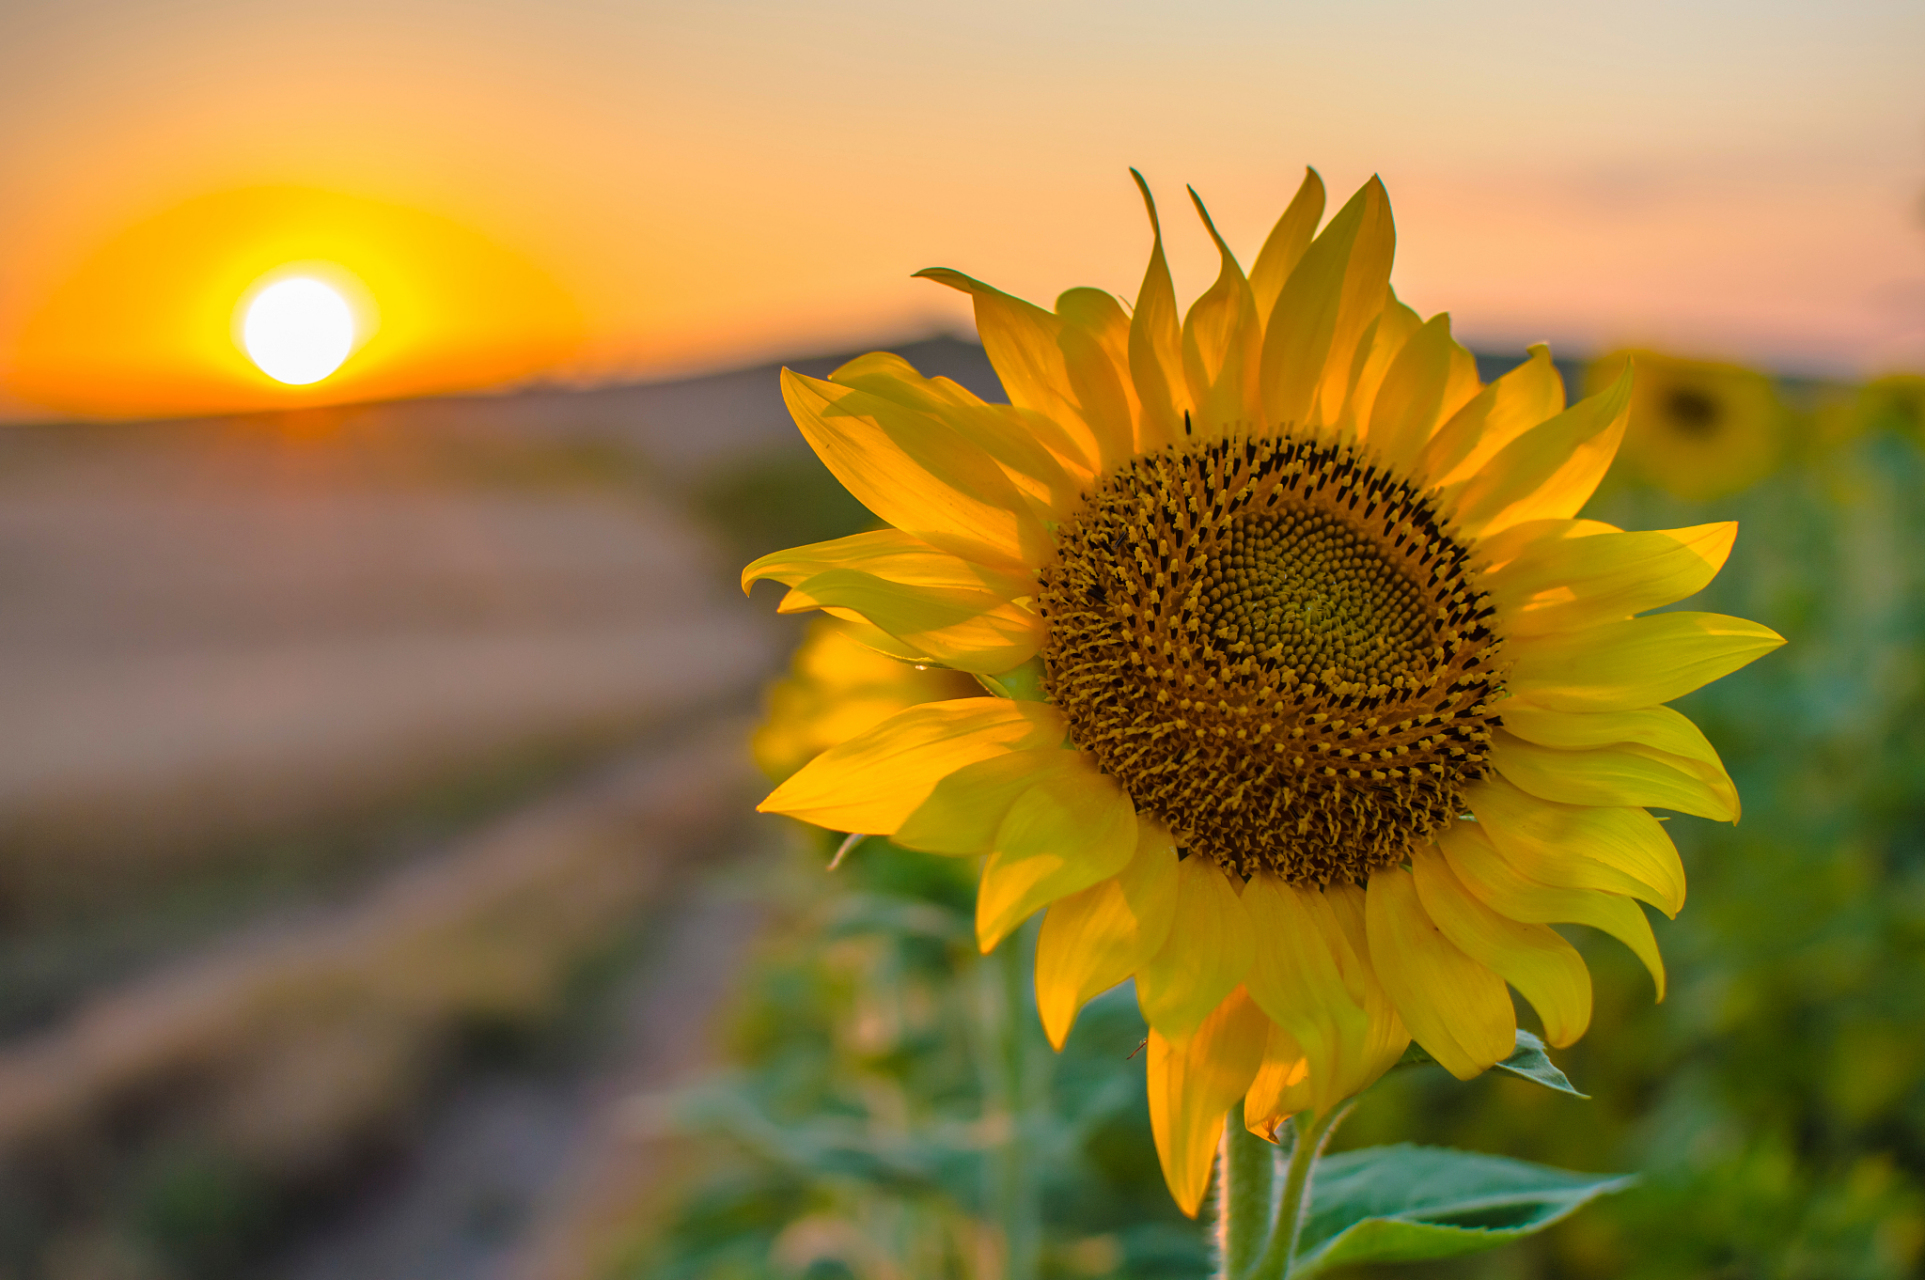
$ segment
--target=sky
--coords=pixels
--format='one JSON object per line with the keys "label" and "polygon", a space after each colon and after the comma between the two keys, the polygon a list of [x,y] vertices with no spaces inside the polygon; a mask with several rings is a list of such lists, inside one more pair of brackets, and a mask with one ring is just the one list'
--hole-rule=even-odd
{"label": "sky", "polygon": [[[1139,166],[1161,198],[1180,295],[1207,287],[1214,257],[1183,196],[1193,183],[1246,263],[1310,164],[1339,202],[1374,172],[1386,179],[1398,225],[1397,291],[1423,314],[1449,310],[1460,338],[1495,351],[1542,339],[1579,356],[1630,342],[1823,374],[1925,369],[1925,11],[1916,0],[1551,4],[1507,0],[1106,3],[648,0],[6,0],[0,27],[0,418],[151,416],[518,384],[660,376],[968,328],[963,300],[911,272],[949,265],[1046,304],[1065,287],[1091,284],[1133,297],[1149,233],[1127,169]],[[305,263],[346,272],[373,334],[334,378],[297,390],[260,376],[235,344],[235,308],[263,279]]]}

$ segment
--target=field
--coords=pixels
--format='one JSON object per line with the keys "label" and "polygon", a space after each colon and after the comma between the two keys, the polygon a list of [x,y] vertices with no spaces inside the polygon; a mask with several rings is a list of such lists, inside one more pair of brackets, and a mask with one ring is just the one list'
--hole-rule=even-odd
{"label": "field", "polygon": [[[0,573],[10,604],[0,625],[0,912],[0,1163],[9,1206],[0,1216],[0,1274],[60,1276],[505,1274],[514,1257],[543,1275],[587,1274],[579,1222],[599,1195],[624,1211],[649,1175],[596,1118],[607,1108],[702,1061],[705,1023],[759,917],[742,885],[775,832],[746,822],[756,786],[744,743],[761,686],[785,656],[792,632],[735,588],[735,567],[796,529],[837,532],[858,517],[807,455],[782,410],[772,368],[676,384],[378,405],[271,417],[12,429],[0,438]],[[986,367],[974,347],[937,341],[921,358],[978,381]]]}

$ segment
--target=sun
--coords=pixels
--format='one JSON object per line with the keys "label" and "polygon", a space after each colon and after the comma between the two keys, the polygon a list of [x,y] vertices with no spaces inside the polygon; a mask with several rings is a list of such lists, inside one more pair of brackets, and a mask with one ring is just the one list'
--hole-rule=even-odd
{"label": "sun", "polygon": [[335,372],[354,350],[356,331],[354,312],[340,291],[322,281],[305,275],[278,280],[257,292],[246,305],[241,328],[242,347],[262,372],[281,383],[299,386],[318,382]]}

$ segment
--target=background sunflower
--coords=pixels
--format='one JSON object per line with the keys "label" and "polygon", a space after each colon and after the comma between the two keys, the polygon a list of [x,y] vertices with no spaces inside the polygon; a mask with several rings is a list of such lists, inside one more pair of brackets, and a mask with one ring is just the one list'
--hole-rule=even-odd
{"label": "background sunflower", "polygon": [[1599,358],[1586,369],[1585,388],[1593,393],[1607,387],[1634,361],[1638,368],[1622,455],[1625,466],[1645,482],[1690,501],[1702,501],[1741,491],[1767,476],[1778,464],[1792,423],[1771,377],[1738,365],[1682,358],[1649,350],[1625,349]]}

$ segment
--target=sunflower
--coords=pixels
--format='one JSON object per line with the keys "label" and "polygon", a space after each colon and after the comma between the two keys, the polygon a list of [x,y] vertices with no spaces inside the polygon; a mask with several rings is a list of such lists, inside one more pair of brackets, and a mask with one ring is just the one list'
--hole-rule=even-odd
{"label": "sunflower", "polygon": [[1625,458],[1643,479],[1680,498],[1700,502],[1740,491],[1769,475],[1779,461],[1787,415],[1770,376],[1732,364],[1683,359],[1647,351],[1617,351],[1594,362],[1586,372],[1587,390],[1596,393],[1612,385],[1634,359],[1638,371],[1624,444]]}
{"label": "sunflower", "polygon": [[976,924],[985,951],[1045,907],[1034,975],[1043,1023],[1059,1048],[1087,999],[1130,977],[1147,1023],[1151,1121],[1167,1181],[1185,1212],[1197,1212],[1229,1107],[1267,1139],[1288,1114],[1327,1114],[1394,1064],[1412,1040],[1466,1079],[1512,1052],[1516,1020],[1507,982],[1531,1002],[1553,1045],[1576,1040],[1591,1016],[1590,976],[1554,923],[1590,924],[1627,943],[1663,990],[1663,969],[1642,902],[1674,914],[1686,890],[1675,847],[1647,805],[1735,821],[1739,799],[1714,750],[1687,718],[1662,705],[1783,643],[1755,623],[1698,612],[1643,613],[1697,592],[1724,563],[1734,525],[1633,533],[1575,517],[1616,453],[1631,395],[1629,374],[1570,409],[1546,348],[1487,386],[1443,314],[1424,321],[1389,290],[1393,227],[1384,188],[1373,179],[1318,233],[1325,193],[1313,171],[1245,274],[1195,201],[1222,259],[1216,283],[1180,316],[1147,186],[1154,249],[1132,310],[1097,289],[1070,289],[1049,312],[951,270],[922,273],[972,296],[980,335],[1011,401],[994,405],[885,353],[859,357],[822,381],[784,372],[785,401],[818,456],[889,528],[763,557],[743,577],[786,584],[785,610],[819,609],[860,624],[885,647],[978,676],[991,695],[916,705],[819,756],[760,806],[840,831],[885,834],[905,847],[984,859]]}
{"label": "sunflower", "polygon": [[966,696],[981,689],[970,677],[949,670],[919,665],[877,651],[873,642],[886,642],[886,637],[870,636],[870,645],[857,638],[858,626],[820,615],[812,620],[785,674],[771,684],[765,696],[764,718],[751,740],[752,753],[758,766],[772,780],[783,781],[824,751],[919,703]]}

